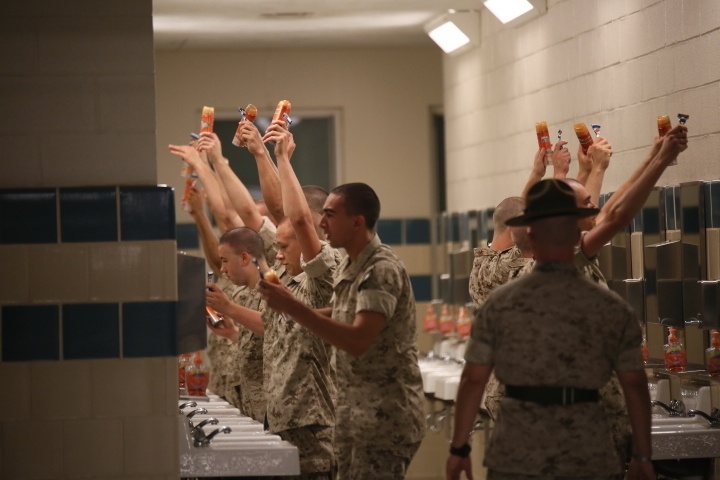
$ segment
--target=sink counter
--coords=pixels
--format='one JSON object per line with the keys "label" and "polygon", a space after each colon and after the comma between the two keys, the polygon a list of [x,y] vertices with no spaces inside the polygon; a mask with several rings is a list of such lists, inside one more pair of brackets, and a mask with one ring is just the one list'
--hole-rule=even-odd
{"label": "sink counter", "polygon": [[[195,447],[186,416],[181,414],[178,419],[180,471],[181,477],[266,476],[281,476],[300,475],[298,449],[291,444],[280,439],[276,436],[263,431],[261,424],[228,409],[224,411],[223,407],[214,402],[196,400],[197,408],[206,407],[211,413],[207,415],[197,415],[192,419],[196,424],[212,415],[220,421],[217,425],[202,427],[206,433],[218,428],[228,425],[233,431],[227,434],[220,433],[206,447]],[[186,413],[192,409],[188,407]]]}

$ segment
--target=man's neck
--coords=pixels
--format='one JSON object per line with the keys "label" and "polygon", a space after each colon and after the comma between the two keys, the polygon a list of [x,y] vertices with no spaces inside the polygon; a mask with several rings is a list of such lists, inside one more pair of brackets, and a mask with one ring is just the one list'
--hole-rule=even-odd
{"label": "man's neck", "polygon": [[349,257],[351,262],[355,262],[361,253],[373,239],[375,237],[375,233],[373,231],[365,230],[363,233],[354,238],[350,245],[344,247]]}

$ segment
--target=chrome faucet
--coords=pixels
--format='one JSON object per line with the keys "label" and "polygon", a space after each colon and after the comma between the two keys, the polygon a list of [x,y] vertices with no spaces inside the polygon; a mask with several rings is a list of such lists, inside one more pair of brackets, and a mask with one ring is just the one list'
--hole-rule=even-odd
{"label": "chrome faucet", "polygon": [[197,407],[197,403],[196,402],[191,400],[183,403],[179,405],[179,413],[184,413],[183,410],[188,407]]}
{"label": "chrome faucet", "polygon": [[197,414],[207,414],[208,412],[205,408],[201,407],[194,410],[193,410],[187,414],[186,413],[187,420],[188,418],[188,423],[191,429],[195,427],[194,426],[192,422],[192,418]]}
{"label": "chrome faucet", "polygon": [[216,425],[220,422],[214,417],[210,417],[202,421],[193,427],[193,433],[198,430],[201,430],[204,426],[209,424]]}
{"label": "chrome faucet", "polygon": [[660,401],[654,400],[650,402],[652,406],[656,406],[660,407],[667,412],[670,417],[682,417],[686,416],[686,410],[684,404],[681,400],[672,399],[669,406]]}
{"label": "chrome faucet", "polygon": [[231,433],[232,429],[228,426],[224,426],[213,431],[206,435],[201,430],[195,439],[194,444],[195,447],[207,447],[211,442],[214,437],[220,433]]}
{"label": "chrome faucet", "polygon": [[716,408],[712,410],[710,415],[706,414],[704,411],[692,409],[687,412],[688,416],[693,416],[698,415],[706,419],[709,423],[711,428],[720,428],[720,411]]}

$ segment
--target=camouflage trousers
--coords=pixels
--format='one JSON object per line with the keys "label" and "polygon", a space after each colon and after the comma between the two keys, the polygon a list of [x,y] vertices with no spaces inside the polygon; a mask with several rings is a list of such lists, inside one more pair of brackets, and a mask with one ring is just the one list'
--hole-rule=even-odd
{"label": "camouflage trousers", "polygon": [[338,473],[337,480],[401,480],[405,479],[409,465],[420,444],[418,443],[396,451],[374,449],[366,443],[354,443],[346,441],[340,441],[336,438],[335,450],[338,461]]}
{"label": "camouflage trousers", "polygon": [[335,467],[335,462],[333,444],[333,427],[318,425],[311,425],[303,427],[276,432],[280,437],[298,448],[301,475],[293,477],[281,477],[285,480],[291,479],[296,480],[332,480]]}

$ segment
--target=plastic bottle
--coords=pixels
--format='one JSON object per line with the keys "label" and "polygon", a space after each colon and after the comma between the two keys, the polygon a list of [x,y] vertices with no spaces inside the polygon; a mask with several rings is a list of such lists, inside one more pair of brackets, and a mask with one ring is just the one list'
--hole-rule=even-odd
{"label": "plastic bottle", "polygon": [[720,377],[720,332],[714,330],[710,332],[712,337],[711,342],[711,346],[705,351],[706,367],[709,374],[713,377]]}
{"label": "plastic bottle", "polygon": [[241,118],[239,123],[234,137],[231,143],[235,146],[242,147],[246,146],[242,140],[240,134],[241,127],[241,123],[244,121],[254,122],[257,116],[258,110],[256,106],[252,104],[248,104],[246,108],[237,108],[241,113]]}
{"label": "plastic bottle", "polygon": [[212,132],[214,124],[214,108],[212,107],[204,106],[202,112],[201,121],[200,132]]}
{"label": "plastic bottle", "polygon": [[186,389],[186,369],[189,364],[190,366],[192,354],[180,354],[178,362],[179,386],[180,389]]}
{"label": "plastic bottle", "polygon": [[469,312],[467,307],[461,306],[458,313],[458,317],[456,326],[456,330],[460,339],[466,339],[470,337],[471,330],[472,324],[472,320]]}
{"label": "plastic bottle", "polygon": [[543,148],[548,156],[549,155],[552,154],[552,145],[550,141],[549,131],[548,126],[546,121],[540,121],[535,124],[537,138],[539,147]]}
{"label": "plastic bottle", "polygon": [[443,304],[441,311],[440,320],[440,331],[445,335],[450,335],[454,330],[455,324],[452,313],[448,304]]}
{"label": "plastic bottle", "polygon": [[185,372],[185,378],[187,393],[191,396],[205,396],[209,380],[209,371],[202,358],[202,351],[198,349],[195,353],[191,364],[186,367]]}
{"label": "plastic bottle", "polygon": [[645,364],[647,364],[649,360],[649,350],[646,338],[643,334],[641,345],[641,352],[644,365]]}
{"label": "plastic bottle", "polygon": [[425,315],[423,319],[423,327],[426,332],[430,333],[434,333],[438,332],[439,328],[438,323],[438,318],[434,308],[432,304],[428,304]]}
{"label": "plastic bottle", "polygon": [[687,362],[686,352],[684,346],[677,336],[677,330],[673,327],[669,327],[668,342],[665,346],[665,355],[664,357],[666,369],[675,372],[681,372],[685,371]]}
{"label": "plastic bottle", "polygon": [[657,123],[658,133],[660,137],[664,137],[672,128],[671,122],[669,116],[665,115],[657,117]]}
{"label": "plastic bottle", "polygon": [[291,122],[289,117],[291,110],[291,103],[287,100],[281,100],[277,105],[272,119],[273,121],[277,120],[284,119],[288,126]]}
{"label": "plastic bottle", "polygon": [[585,123],[576,123],[574,126],[575,133],[580,143],[582,148],[583,154],[587,155],[588,150],[590,146],[594,143],[593,139]]}

